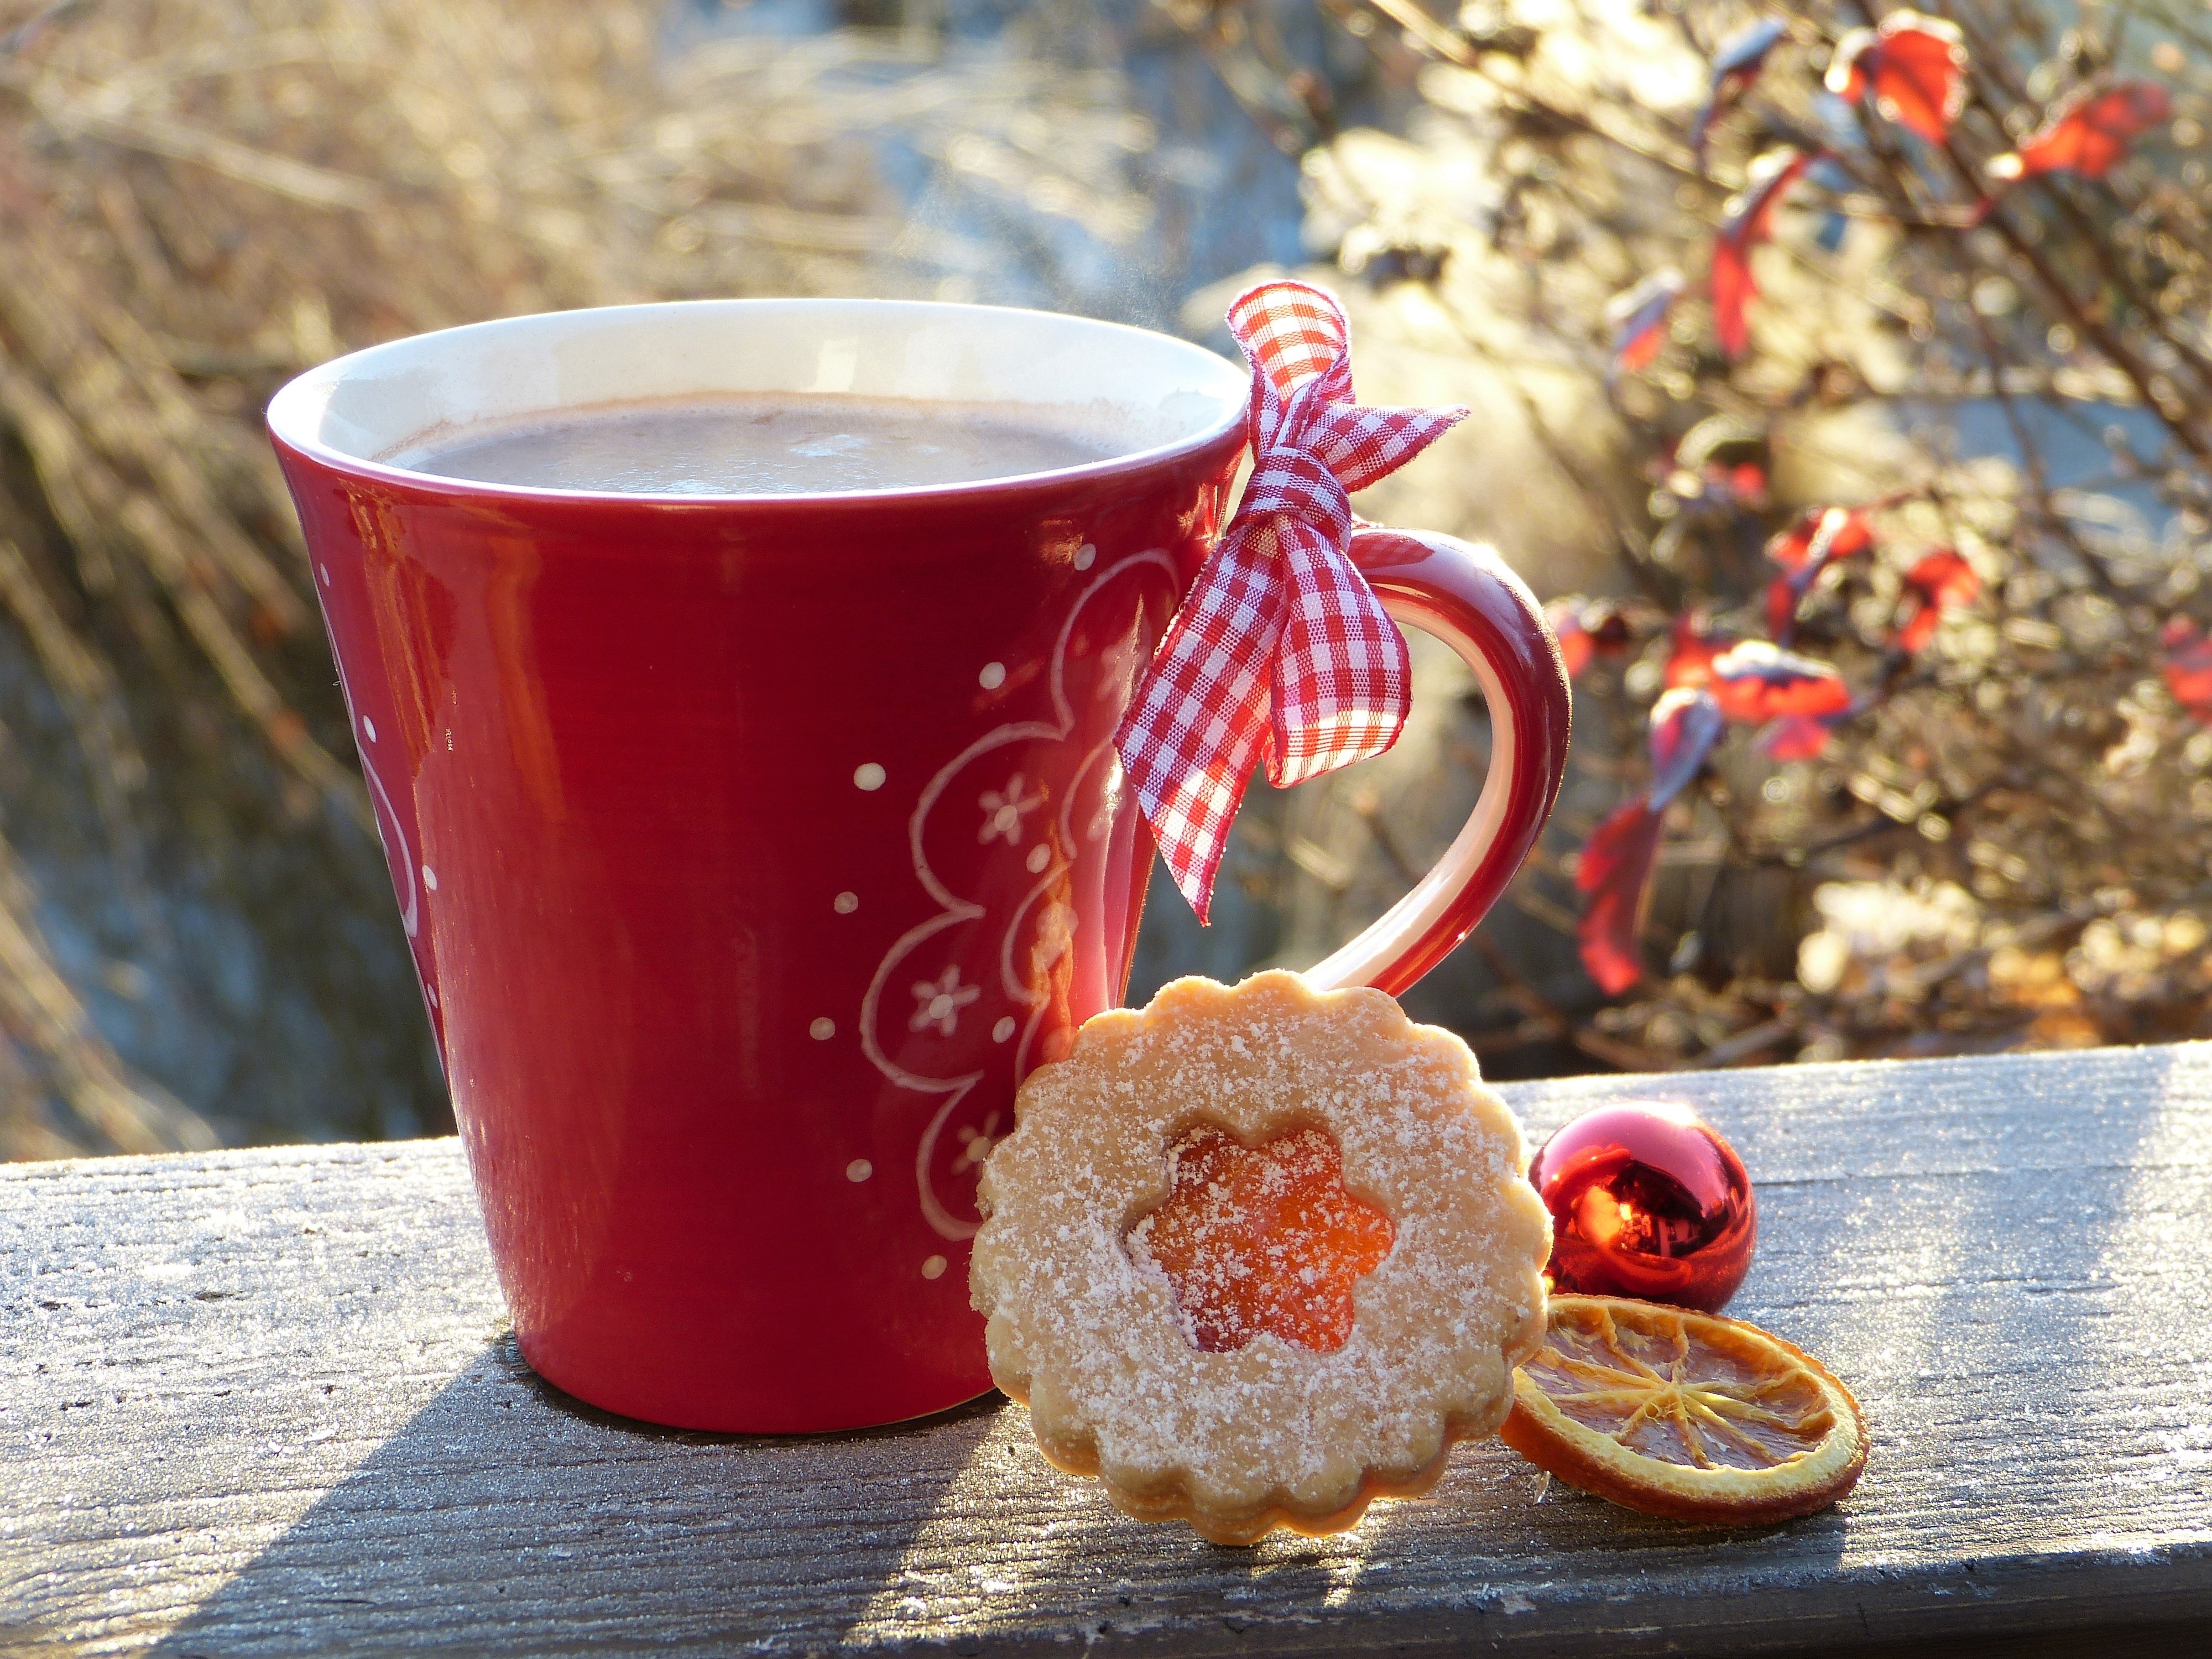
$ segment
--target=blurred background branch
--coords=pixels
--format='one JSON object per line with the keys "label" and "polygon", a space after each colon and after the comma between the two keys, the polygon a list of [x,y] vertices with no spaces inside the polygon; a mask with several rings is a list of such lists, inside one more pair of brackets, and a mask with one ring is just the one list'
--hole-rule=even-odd
{"label": "blurred background branch", "polygon": [[[2203,20],[2171,3],[1946,4],[1963,64],[1941,128],[1898,114],[1899,21],[1854,59],[1880,8],[1705,0],[456,0],[429,9],[374,0],[0,0],[0,1157],[426,1131],[448,1124],[296,538],[258,411],[284,378],[349,348],[489,315],[646,298],[763,292],[913,295],[1048,306],[1182,331],[1221,346],[1224,301],[1260,270],[1297,268],[1346,294],[1367,400],[1471,404],[1478,416],[1361,510],[1493,540],[1550,597],[1578,662],[1574,770],[1547,843],[1475,940],[1407,999],[1415,1013],[1466,1031],[1493,1073],[1721,1064],[2212,1034],[2203,873],[2212,866],[2212,605],[2201,592],[2212,517],[2212,240],[2202,160],[2211,64]],[[1207,933],[1157,892],[1133,994],[1172,975],[1313,960],[1386,906],[1457,829],[1488,763],[1481,700],[1449,654],[1416,641],[1417,715],[1392,756],[1289,795],[1253,792]],[[1663,804],[1650,867],[1613,895],[1584,843],[1650,789],[1674,690],[1735,711]],[[2072,115],[2147,84],[2112,155],[2045,169]],[[1856,96],[1826,89],[1839,52],[1875,72]],[[1739,638],[1812,666],[1725,654]]]}

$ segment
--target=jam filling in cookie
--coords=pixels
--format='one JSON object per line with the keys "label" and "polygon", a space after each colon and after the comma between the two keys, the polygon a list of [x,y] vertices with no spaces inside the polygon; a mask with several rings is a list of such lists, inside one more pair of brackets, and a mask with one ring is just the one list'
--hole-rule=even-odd
{"label": "jam filling in cookie", "polygon": [[1350,1340],[1354,1318],[1353,1284],[1380,1265],[1390,1250],[1395,1231],[1388,1215],[1345,1189],[1340,1146],[1324,1129],[1305,1126],[1249,1149],[1215,1125],[1199,1125],[1170,1146],[1171,1192],[1164,1204],[1146,1215],[1127,1235],[1132,1251],[1158,1264],[1167,1278],[1193,1346],[1206,1352],[1242,1349],[1264,1331],[1315,1352],[1336,1352]]}

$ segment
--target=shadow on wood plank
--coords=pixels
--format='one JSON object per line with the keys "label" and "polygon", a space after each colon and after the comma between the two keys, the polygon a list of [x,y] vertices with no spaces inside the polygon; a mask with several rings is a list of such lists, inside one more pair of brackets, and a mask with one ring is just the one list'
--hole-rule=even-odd
{"label": "shadow on wood plank", "polygon": [[596,1650],[635,1644],[720,1646],[775,1638],[778,1624],[817,1629],[825,1610],[860,1604],[874,1591],[873,1562],[896,1556],[992,1425],[997,1395],[914,1423],[836,1437],[839,1482],[830,1490],[809,1485],[823,1437],[737,1437],[665,1429],[615,1416],[564,1395],[532,1373],[507,1335],[484,1351],[399,1431],[168,1634],[155,1650],[173,1656],[268,1653]]}

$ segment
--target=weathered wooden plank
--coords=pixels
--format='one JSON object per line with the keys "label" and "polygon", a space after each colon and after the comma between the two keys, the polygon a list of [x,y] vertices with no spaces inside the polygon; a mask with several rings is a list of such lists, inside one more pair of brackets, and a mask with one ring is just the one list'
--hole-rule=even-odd
{"label": "weathered wooden plank", "polygon": [[1091,1648],[1199,1654],[1421,1649],[1522,1653],[1731,1652],[2212,1616],[2212,1046],[2088,1054],[1536,1085],[1512,1091],[1534,1133],[1601,1099],[1658,1091],[1698,1103],[1737,1143],[1759,1185],[1763,1244],[1737,1310],[1814,1347],[1858,1389],[1876,1435],[1867,1478],[1838,1510],[1740,1536],[1641,1519],[1553,1485],[1495,1444],[1462,1449],[1435,1500],[1378,1507],[1356,1534],[1227,1551],[1127,1520],[1037,1459],[1018,1410],[985,1402],[925,1425],[848,1437],[761,1441],[658,1431],[605,1418],[538,1385],[513,1352],[456,1146],[303,1148],[0,1170],[0,1643],[83,1653],[570,1652],[628,1648],[775,1654],[926,1644],[966,1654]]}

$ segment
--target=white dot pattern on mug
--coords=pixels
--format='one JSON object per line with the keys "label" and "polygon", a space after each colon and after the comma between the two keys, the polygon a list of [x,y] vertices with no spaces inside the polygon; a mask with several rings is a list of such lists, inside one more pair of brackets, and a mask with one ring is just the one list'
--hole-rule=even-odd
{"label": "white dot pattern on mug", "polygon": [[836,1030],[836,1022],[828,1017],[817,1017],[809,1026],[810,1034],[816,1041],[826,1041],[835,1036]]}
{"label": "white dot pattern on mug", "polygon": [[873,1169],[872,1162],[866,1158],[854,1158],[846,1167],[845,1175],[848,1181],[856,1184],[866,1182],[872,1176]]}
{"label": "white dot pattern on mug", "polygon": [[850,915],[857,909],[859,902],[857,895],[849,890],[837,893],[833,901],[833,908],[838,915]]}
{"label": "white dot pattern on mug", "polygon": [[856,787],[865,792],[872,792],[880,789],[885,781],[887,775],[885,769],[879,763],[869,762],[862,764],[856,769],[853,775],[853,781]]}
{"label": "white dot pattern on mug", "polygon": [[364,715],[362,724],[369,741],[374,742],[377,740],[378,733],[374,720]]}
{"label": "white dot pattern on mug", "polygon": [[941,1255],[933,1255],[925,1260],[921,1265],[921,1274],[927,1279],[933,1280],[941,1277],[945,1272],[949,1265],[947,1258]]}
{"label": "white dot pattern on mug", "polygon": [[996,690],[1004,685],[1007,677],[1007,672],[1004,664],[997,661],[992,661],[984,665],[978,675],[979,684],[986,690]]}
{"label": "white dot pattern on mug", "polygon": [[432,867],[425,864],[422,867],[422,875],[425,887],[431,891],[437,891],[439,884],[437,877]]}
{"label": "white dot pattern on mug", "polygon": [[[895,939],[874,968],[854,1036],[864,1056],[896,1087],[939,1097],[921,1158],[913,1161],[915,1193],[928,1225],[947,1241],[974,1236],[972,1171],[988,1151],[1018,1069],[1061,1056],[1048,1039],[1037,1048],[1027,1013],[1004,1002],[1030,1006],[1073,942],[1075,912],[1034,888],[1091,854],[1085,836],[1092,821],[1112,823],[1120,802],[1119,772],[1087,773],[1074,745],[1097,743],[1085,728],[1101,685],[1126,695],[1129,678],[1123,663],[1129,600],[1170,599],[1181,568],[1168,550],[1156,548],[1108,562],[1094,543],[1050,550],[1071,571],[1078,548],[1089,549],[1085,572],[1047,655],[1012,663],[1006,686],[1032,698],[1032,708],[1003,699],[1007,722],[981,734],[948,732],[936,769],[900,786],[898,805],[916,801],[911,823],[915,878],[941,908]],[[1030,878],[999,887],[968,914],[977,924],[974,965],[960,935],[947,934],[947,917],[958,920],[971,901],[929,863],[931,848],[1008,847],[1008,863]],[[1006,835],[1001,817],[1015,765],[1024,765],[1023,799],[1048,772],[1047,757],[1096,793],[1078,813],[1072,798],[1028,820],[1018,839]],[[997,1006],[975,1006],[964,1019],[960,994],[995,984],[1002,961],[1016,961],[1025,981]],[[902,915],[908,902],[902,884],[870,896],[870,908]],[[972,685],[981,680],[973,660],[951,672]],[[1000,1087],[971,1090],[979,1066]],[[994,1039],[987,1061],[970,1045],[977,1036]],[[1001,698],[975,699],[977,708],[998,710]],[[1113,661],[1082,661],[1111,647]]]}
{"label": "white dot pattern on mug", "polygon": [[1085,543],[1074,555],[1073,562],[1074,568],[1079,571],[1088,570],[1096,561],[1097,550],[1094,544]]}

